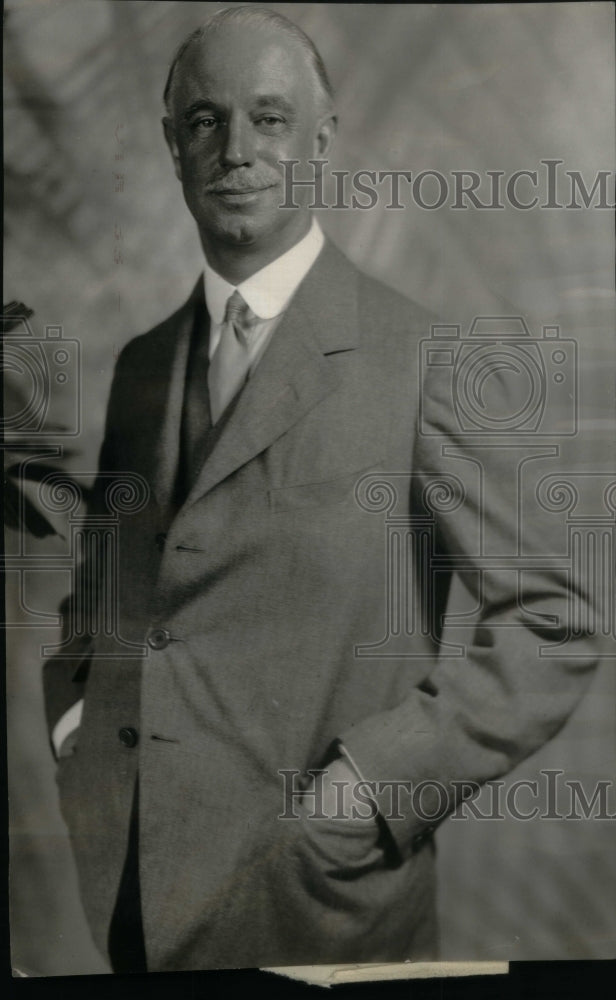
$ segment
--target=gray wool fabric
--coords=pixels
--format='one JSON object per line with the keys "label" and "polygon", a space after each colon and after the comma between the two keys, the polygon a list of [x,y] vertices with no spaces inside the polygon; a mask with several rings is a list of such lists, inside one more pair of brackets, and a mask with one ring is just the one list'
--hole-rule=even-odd
{"label": "gray wool fabric", "polygon": [[[332,822],[315,826],[300,808],[297,820],[282,820],[284,783],[278,771],[317,768],[339,739],[367,781],[439,782],[449,790],[459,780],[483,782],[505,773],[557,731],[585,690],[596,654],[582,632],[562,656],[537,657],[546,614],[566,623],[569,599],[565,572],[554,558],[554,520],[536,506],[528,486],[527,550],[546,554],[525,579],[522,611],[515,574],[494,565],[479,587],[473,559],[510,550],[519,518],[509,489],[511,456],[503,449],[481,450],[459,436],[444,368],[434,367],[422,391],[422,425],[433,433],[419,433],[419,341],[430,334],[430,317],[420,308],[359,272],[328,242],[287,309],[260,364],[208,441],[197,477],[185,485],[181,445],[187,362],[197,315],[205,310],[201,281],[187,303],[165,323],[129,343],[117,361],[100,467],[106,473],[138,472],[151,487],[147,505],[120,518],[119,603],[121,640],[142,646],[142,658],[121,656],[114,636],[75,642],[74,658],[47,662],[45,683],[50,726],[82,691],[86,703],[76,752],[58,765],[61,802],[76,857],[84,906],[97,943],[103,951],[125,856],[132,790],[139,773],[139,860],[148,969],[157,970],[436,958],[433,828],[455,806],[455,792],[435,820],[405,807],[401,818],[385,818],[373,842]],[[462,659],[439,645],[451,574],[430,575],[430,549],[409,545],[408,615],[427,624],[401,635],[396,648],[381,646],[389,621],[385,518],[394,502],[401,520],[415,515],[442,551],[461,561],[460,576],[479,609]],[[443,480],[460,494],[451,503],[431,501],[430,486]],[[121,726],[139,733],[138,746],[128,747],[117,738]],[[160,649],[146,644],[154,629],[166,629]],[[385,481],[384,501],[361,487]],[[388,816],[387,792],[377,795],[383,818]],[[373,656],[358,655],[355,647],[372,645]],[[94,508],[103,503],[102,479]]]}

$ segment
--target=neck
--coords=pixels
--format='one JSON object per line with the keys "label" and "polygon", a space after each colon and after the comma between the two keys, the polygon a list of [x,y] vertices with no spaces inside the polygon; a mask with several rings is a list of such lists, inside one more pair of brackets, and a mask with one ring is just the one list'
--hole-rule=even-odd
{"label": "neck", "polygon": [[289,228],[289,233],[277,233],[269,240],[261,240],[257,243],[235,244],[227,244],[213,241],[206,233],[200,233],[203,250],[209,264],[220,276],[233,285],[238,285],[288,251],[308,234],[311,224],[311,217],[309,212],[301,215],[300,225]]}

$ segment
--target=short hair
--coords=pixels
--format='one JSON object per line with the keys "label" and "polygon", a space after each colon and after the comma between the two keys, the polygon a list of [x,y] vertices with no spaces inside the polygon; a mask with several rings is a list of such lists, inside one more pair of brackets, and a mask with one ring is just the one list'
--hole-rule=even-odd
{"label": "short hair", "polygon": [[226,8],[218,11],[210,17],[200,26],[189,34],[176,51],[170,66],[163,94],[164,103],[168,113],[171,113],[171,108],[174,82],[178,68],[186,52],[193,42],[204,39],[226,24],[246,24],[256,26],[270,26],[279,30],[296,41],[307,56],[315,77],[318,89],[325,104],[329,105],[333,101],[334,93],[323,61],[315,45],[302,29],[284,16],[268,9],[249,6]]}

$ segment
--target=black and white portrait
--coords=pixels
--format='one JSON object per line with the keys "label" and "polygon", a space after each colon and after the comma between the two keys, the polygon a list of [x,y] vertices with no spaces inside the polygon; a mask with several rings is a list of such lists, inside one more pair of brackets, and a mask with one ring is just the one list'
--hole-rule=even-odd
{"label": "black and white portrait", "polygon": [[9,0],[6,5],[4,415],[12,962],[16,975],[33,976],[409,962],[608,958],[614,946],[614,553],[616,521],[613,391],[614,48],[610,4],[230,4],[113,0]]}

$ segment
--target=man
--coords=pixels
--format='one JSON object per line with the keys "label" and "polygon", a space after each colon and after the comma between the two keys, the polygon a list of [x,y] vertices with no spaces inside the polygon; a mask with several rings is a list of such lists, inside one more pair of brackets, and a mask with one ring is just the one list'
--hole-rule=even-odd
{"label": "man", "polygon": [[[96,941],[118,971],[436,958],[433,830],[469,788],[505,773],[557,730],[580,697],[595,659],[580,628],[574,654],[540,659],[539,644],[568,640],[568,580],[551,546],[552,524],[539,512],[523,541],[529,552],[542,554],[525,578],[500,566],[479,574],[478,554],[511,552],[519,513],[509,489],[510,452],[466,444],[458,432],[445,365],[434,367],[422,393],[425,434],[419,434],[418,342],[429,334],[429,318],[421,309],[359,273],[323,236],[308,207],[312,192],[297,193],[298,209],[284,209],[284,162],[328,158],[336,126],[328,77],[312,44],[291,22],[267,11],[240,8],[219,12],[181,46],[166,87],[165,135],[189,210],[198,226],[206,267],[188,302],[158,328],[130,342],[119,359],[112,389],[93,514],[103,509],[110,477],[137,473],[150,487],[148,503],[121,522],[119,552],[121,642],[144,645],[141,659],[118,654],[117,637],[100,630],[45,666],[45,688],[63,812],[71,834],[85,908]],[[361,484],[381,478],[406,517],[434,525],[434,550],[414,549],[401,585],[408,589],[407,612],[425,623],[390,653],[360,659],[354,648],[379,639],[389,614],[383,521],[361,500]],[[442,638],[442,618],[454,563],[476,606],[476,623],[463,660],[448,657]],[[391,806],[391,788],[421,786],[428,791],[421,808]],[[102,602],[99,559],[84,568],[86,597]],[[363,779],[370,782],[367,809],[350,811],[348,793]],[[494,398],[512,407],[511,388],[497,371]],[[430,573],[436,553],[452,558],[447,572]],[[450,494],[434,501],[433,486]],[[442,787],[446,802],[430,801]]]}

